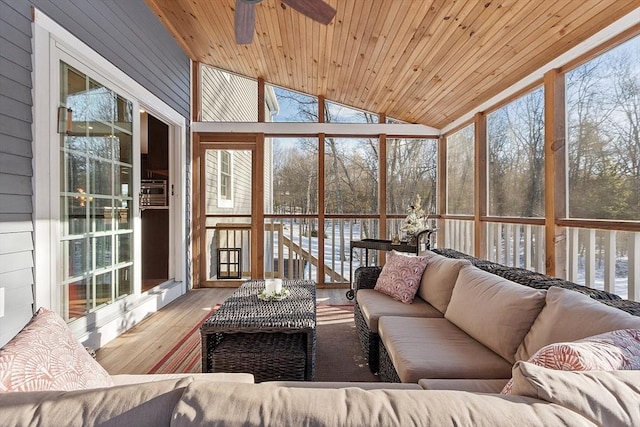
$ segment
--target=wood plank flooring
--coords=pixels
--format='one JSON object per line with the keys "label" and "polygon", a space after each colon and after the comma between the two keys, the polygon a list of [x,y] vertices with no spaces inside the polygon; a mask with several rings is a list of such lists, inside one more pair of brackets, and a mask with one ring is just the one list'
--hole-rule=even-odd
{"label": "wood plank flooring", "polygon": [[[212,288],[191,290],[107,344],[97,351],[97,359],[104,368],[111,374],[140,374],[147,373],[159,359],[158,355],[163,355],[201,319],[217,304],[223,303],[226,298],[234,292],[235,288]],[[346,289],[318,289],[316,299],[318,303],[343,305],[353,303],[345,298]]]}

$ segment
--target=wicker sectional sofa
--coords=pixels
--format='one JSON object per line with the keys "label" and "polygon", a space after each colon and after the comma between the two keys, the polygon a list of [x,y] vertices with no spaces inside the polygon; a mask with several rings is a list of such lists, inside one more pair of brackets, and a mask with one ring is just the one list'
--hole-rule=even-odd
{"label": "wicker sectional sofa", "polygon": [[610,331],[627,328],[640,329],[640,304],[622,299],[615,295],[585,287],[559,279],[478,259],[450,250],[423,252],[429,259],[413,304],[404,304],[374,290],[381,267],[361,267],[356,271],[354,281],[356,289],[355,318],[359,339],[373,372],[379,372],[381,380],[391,382],[419,382],[427,387],[459,388],[472,390],[499,391],[511,377],[511,369],[517,360],[527,361],[538,349],[552,343],[573,341]]}

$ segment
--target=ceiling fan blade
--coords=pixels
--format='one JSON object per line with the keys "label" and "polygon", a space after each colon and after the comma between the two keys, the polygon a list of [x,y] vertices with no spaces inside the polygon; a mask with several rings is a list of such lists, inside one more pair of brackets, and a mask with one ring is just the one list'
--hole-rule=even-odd
{"label": "ceiling fan blade", "polygon": [[336,10],[331,6],[322,0],[280,0],[284,3],[297,11],[318,22],[325,25],[329,24],[332,21],[336,14]]}
{"label": "ceiling fan blade", "polygon": [[234,16],[235,24],[235,35],[236,43],[243,45],[251,43],[253,38],[255,23],[255,8],[253,3],[249,3],[243,0],[236,0]]}

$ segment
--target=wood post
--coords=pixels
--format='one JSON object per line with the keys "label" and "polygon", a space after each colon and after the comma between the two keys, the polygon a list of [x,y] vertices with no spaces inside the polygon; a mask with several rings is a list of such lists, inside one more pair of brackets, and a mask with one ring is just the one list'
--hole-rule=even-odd
{"label": "wood post", "polygon": [[475,227],[474,234],[474,256],[480,258],[487,259],[487,244],[486,233],[482,218],[487,215],[487,138],[486,115],[481,112],[476,114],[474,119],[475,127],[475,167],[474,200],[474,223]]}
{"label": "wood post", "polygon": [[565,99],[564,76],[557,68],[546,73],[544,77],[545,103],[545,260],[546,274],[566,278],[566,239],[564,227],[559,226],[557,220],[567,217],[566,200],[566,148],[565,125]]}

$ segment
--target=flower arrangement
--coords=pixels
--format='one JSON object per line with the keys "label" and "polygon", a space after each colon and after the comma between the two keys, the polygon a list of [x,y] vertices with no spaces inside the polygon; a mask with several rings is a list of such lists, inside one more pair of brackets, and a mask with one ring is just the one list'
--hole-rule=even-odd
{"label": "flower arrangement", "polygon": [[399,230],[403,231],[410,240],[415,239],[420,232],[428,228],[427,225],[427,216],[421,205],[421,199],[420,195],[416,195],[413,204],[408,207],[407,212],[408,214],[404,221],[404,225]]}

